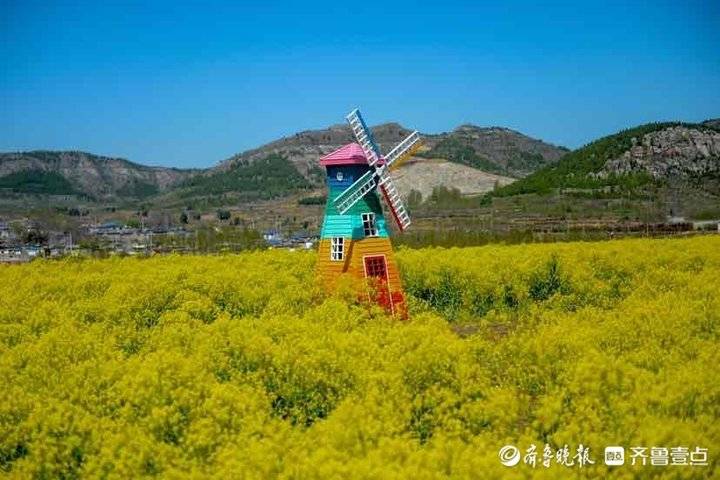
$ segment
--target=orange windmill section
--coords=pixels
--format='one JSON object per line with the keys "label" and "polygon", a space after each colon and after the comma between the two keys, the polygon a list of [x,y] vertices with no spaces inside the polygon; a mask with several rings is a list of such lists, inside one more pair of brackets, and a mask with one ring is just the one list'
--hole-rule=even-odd
{"label": "orange windmill section", "polygon": [[363,281],[368,280],[375,288],[376,301],[385,307],[392,313],[405,314],[404,295],[398,269],[393,254],[392,246],[389,238],[368,238],[355,241],[349,241],[347,245],[347,252],[344,258],[338,261],[333,258],[331,240],[325,239],[320,240],[318,264],[318,274],[329,288],[333,288],[340,276],[345,274]]}
{"label": "orange windmill section", "polygon": [[346,275],[374,285],[375,300],[391,312],[405,315],[406,309],[399,272],[395,261],[386,223],[376,188],[363,193],[343,214],[336,207],[338,197],[345,192],[360,179],[374,172],[360,146],[354,143],[345,146],[323,157],[319,163],[327,169],[328,194],[320,241],[317,268],[318,276],[330,289],[334,288],[341,276]]}

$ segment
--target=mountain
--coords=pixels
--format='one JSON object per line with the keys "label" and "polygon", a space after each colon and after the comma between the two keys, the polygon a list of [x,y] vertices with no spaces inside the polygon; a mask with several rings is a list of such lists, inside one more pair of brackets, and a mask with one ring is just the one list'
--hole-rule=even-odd
{"label": "mountain", "polygon": [[[475,194],[487,192],[497,184],[504,185],[513,181],[513,177],[521,176],[558,159],[568,150],[529,137],[511,130],[497,127],[484,128],[465,124],[449,133],[433,134],[422,134],[426,153],[421,153],[413,160],[400,167],[397,173],[398,185],[405,194],[414,188],[427,198],[434,187],[443,186],[457,188],[464,194]],[[238,200],[268,199],[303,190],[324,187],[325,174],[318,164],[319,158],[354,140],[350,128],[345,125],[335,125],[325,129],[304,131],[235,155],[183,182],[162,200],[166,202],[222,196],[230,196]],[[373,136],[381,150],[386,153],[412,132],[397,123],[387,123],[372,127]]]}
{"label": "mountain", "polygon": [[[514,177],[520,177],[560,158],[567,150],[532,138],[511,130],[497,127],[483,128],[471,125],[464,125],[448,133],[422,134],[425,150],[397,170],[398,186],[406,195],[411,189],[418,190],[426,199],[435,187],[444,186],[456,188],[464,194],[475,194],[487,192],[497,184],[504,185],[512,182]],[[350,128],[346,125],[334,125],[325,129],[304,131],[235,155],[199,175],[184,182],[175,194],[183,198],[202,196],[208,193],[229,194],[234,190],[233,183],[225,181],[224,177],[241,176],[246,182],[246,191],[240,198],[269,198],[298,190],[323,187],[325,183],[324,171],[318,166],[318,158],[354,141]],[[383,153],[387,153],[412,132],[398,123],[386,123],[371,128],[375,140]],[[284,172],[285,181],[263,173],[271,170],[257,168],[256,162],[267,163],[269,158],[275,171]]]}
{"label": "mountain", "polygon": [[510,129],[498,127],[490,127],[484,128],[472,125],[462,125],[451,132],[427,136],[427,143],[430,149],[420,155],[429,158],[442,158],[492,173],[514,177],[523,177],[540,168],[555,162],[569,150],[532,138]]}
{"label": "mountain", "polygon": [[[318,158],[348,143],[354,141],[349,127],[342,125],[335,125],[326,129],[305,131],[274,141],[260,147],[237,154],[204,171],[197,175],[184,181],[160,200],[164,203],[217,203],[219,197],[227,200],[240,201],[262,200],[280,197],[295,192],[323,187],[325,183],[325,172],[319,167]],[[372,128],[374,137],[382,150],[386,152],[412,132],[395,123],[388,123]]]}
{"label": "mountain", "polygon": [[0,153],[0,188],[22,193],[61,194],[78,194],[98,200],[112,200],[120,198],[144,198],[169,189],[194,175],[195,171],[170,168],[144,166],[124,159],[100,156],[78,151],[32,151],[16,153]]}
{"label": "mountain", "polygon": [[[667,216],[714,220],[720,213],[720,129],[717,119],[700,123],[652,123],[618,132],[571,152],[507,129],[464,125],[446,133],[424,135],[424,148],[394,171],[397,187],[419,216],[415,226],[421,228],[421,218],[454,218],[456,228],[465,228],[469,217],[480,226],[490,216],[490,227],[506,218],[505,227],[535,228],[533,222],[545,219],[590,218],[611,223],[634,219],[660,221]],[[157,215],[168,215],[168,211],[190,208],[199,215],[242,204],[253,220],[296,218],[300,226],[316,218],[297,204],[320,199],[325,186],[325,174],[318,164],[318,158],[353,140],[346,126],[333,126],[326,129],[301,132],[236,155],[208,169],[190,170],[143,166],[125,160],[77,152],[31,152],[0,154],[0,215],[12,215],[48,205],[47,193],[76,196],[52,200],[53,206],[71,208],[97,199],[101,213],[111,201],[122,209],[136,210],[140,205]],[[382,151],[387,152],[411,132],[397,123],[387,123],[372,129]],[[542,194],[553,191],[557,194],[541,198],[536,195],[514,196],[518,194]],[[430,219],[423,225],[430,230],[438,227]]]}
{"label": "mountain", "polygon": [[590,189],[615,186],[632,187],[648,183],[677,182],[694,183],[720,177],[720,129],[711,123],[696,124],[669,122],[646,124],[602,138],[564,156],[555,164],[547,166],[524,178],[500,189],[495,195],[505,196],[521,193],[544,193],[556,188],[573,188]]}
{"label": "mountain", "polygon": [[[509,129],[497,127],[484,128],[471,125],[463,125],[448,133],[434,134],[421,134],[426,148],[418,157],[443,159],[493,173],[515,177],[522,177],[543,166],[555,161],[569,150],[549,144]],[[272,142],[255,149],[240,153],[222,162],[215,169],[224,170],[273,154],[280,155],[289,160],[310,183],[318,186],[324,183],[323,172],[316,166],[318,158],[354,140],[350,128],[345,125],[335,125],[326,129],[305,131]],[[397,123],[385,123],[372,128],[373,135],[381,150],[386,153],[412,132]]]}
{"label": "mountain", "polygon": [[314,188],[307,178],[301,174],[293,163],[280,153],[270,153],[253,159],[242,159],[226,167],[209,169],[182,182],[166,196],[164,203],[172,200],[197,198],[212,199],[224,198],[242,201],[265,200],[280,197],[296,191]]}
{"label": "mountain", "polygon": [[[714,119],[698,124],[674,123],[654,123],[637,127],[600,139],[572,152],[505,128],[463,125],[450,132],[423,135],[425,148],[397,170],[398,185],[406,195],[412,188],[426,197],[438,186],[454,187],[464,194],[480,194],[498,187],[497,196],[549,191],[554,188],[592,188],[615,185],[631,185],[668,178],[692,178],[718,175],[718,152],[720,148],[720,120]],[[65,152],[38,151],[0,154],[0,191],[48,194],[74,194],[102,201],[133,200],[145,199],[161,205],[191,203],[191,199],[202,198],[208,204],[269,199],[325,186],[324,173],[317,163],[318,158],[354,140],[348,126],[336,125],[325,129],[304,131],[233,156],[209,169],[191,170],[144,166],[122,159],[71,151]],[[373,134],[382,151],[387,152],[411,132],[397,123],[386,123],[373,128]]]}
{"label": "mountain", "polygon": [[[213,199],[215,203],[233,199],[246,200],[268,199],[307,189],[320,188],[325,184],[324,171],[318,166],[318,158],[354,140],[347,125],[335,125],[325,129],[304,131],[235,155],[208,169],[188,170],[144,166],[126,160],[73,151],[37,151],[0,154],[0,190],[24,193],[79,195],[100,201],[133,200],[155,198],[161,203],[183,202],[193,198]],[[414,186],[426,196],[437,186],[444,185],[458,188],[463,193],[473,194],[485,192],[497,183],[503,185],[540,167],[558,159],[566,150],[526,136],[512,130],[496,127],[486,128],[464,125],[448,133],[423,135],[425,146],[421,156],[434,161],[428,162],[419,157],[401,170],[402,183]],[[397,123],[387,123],[371,128],[381,150],[386,153],[412,132]]]}
{"label": "mountain", "polygon": [[[325,129],[304,131],[269,143],[257,148],[237,154],[223,161],[205,174],[210,175],[231,170],[242,166],[246,167],[255,161],[273,155],[279,156],[288,160],[301,175],[312,185],[318,187],[325,185],[324,171],[318,166],[318,159],[348,143],[355,141],[349,127],[345,125],[334,125]],[[387,123],[372,128],[373,136],[383,152],[387,152],[408,135],[412,132],[396,123]]]}

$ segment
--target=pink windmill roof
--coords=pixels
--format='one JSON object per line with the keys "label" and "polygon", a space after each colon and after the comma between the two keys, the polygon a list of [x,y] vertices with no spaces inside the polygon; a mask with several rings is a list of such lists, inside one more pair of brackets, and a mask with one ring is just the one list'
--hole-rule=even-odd
{"label": "pink windmill roof", "polygon": [[368,162],[365,155],[360,146],[356,143],[350,143],[322,157],[319,162],[321,166],[359,164],[367,164]]}

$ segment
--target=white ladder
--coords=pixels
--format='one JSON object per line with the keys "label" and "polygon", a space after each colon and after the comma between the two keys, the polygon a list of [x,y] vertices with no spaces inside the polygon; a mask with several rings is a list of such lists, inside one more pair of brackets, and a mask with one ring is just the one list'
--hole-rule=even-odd
{"label": "white ladder", "polygon": [[377,148],[365,123],[360,115],[359,110],[355,109],[346,117],[350,125],[354,135],[361,147],[368,161],[369,165],[373,166],[378,160]]}
{"label": "white ladder", "polygon": [[[370,170],[357,181],[356,180],[357,188],[354,184],[339,196],[336,198],[335,205],[340,214],[344,214],[348,210],[371,190],[376,186],[375,176],[377,172],[374,170]],[[357,189],[349,193],[345,193],[355,187]],[[343,198],[343,194],[348,195]]]}
{"label": "white ladder", "polygon": [[387,167],[393,164],[397,160],[413,150],[418,148],[421,141],[418,131],[414,131],[385,156],[385,163]]}
{"label": "white ladder", "polygon": [[393,213],[399,224],[401,231],[404,231],[411,223],[409,215],[395,186],[392,182],[390,176],[383,172],[380,178],[379,184],[383,189],[386,198]]}

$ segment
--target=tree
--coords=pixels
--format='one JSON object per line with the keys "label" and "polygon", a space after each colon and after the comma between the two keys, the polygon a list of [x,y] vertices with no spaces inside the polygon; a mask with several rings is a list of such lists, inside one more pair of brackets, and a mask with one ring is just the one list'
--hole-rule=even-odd
{"label": "tree", "polygon": [[419,206],[422,202],[422,193],[414,189],[412,189],[408,195],[407,200],[408,205],[411,209],[412,208]]}
{"label": "tree", "polygon": [[188,220],[188,216],[186,212],[182,212],[179,219],[181,224],[188,224],[189,218]]}
{"label": "tree", "polygon": [[223,210],[221,209],[217,211],[217,218],[222,221],[229,220],[231,217],[231,212],[228,210]]}
{"label": "tree", "polygon": [[23,242],[26,244],[36,244],[43,245],[47,244],[48,240],[48,233],[40,230],[31,229],[26,232],[23,236]]}
{"label": "tree", "polygon": [[131,228],[139,228],[141,227],[141,223],[139,219],[133,218],[131,218],[126,221],[126,225]]}

